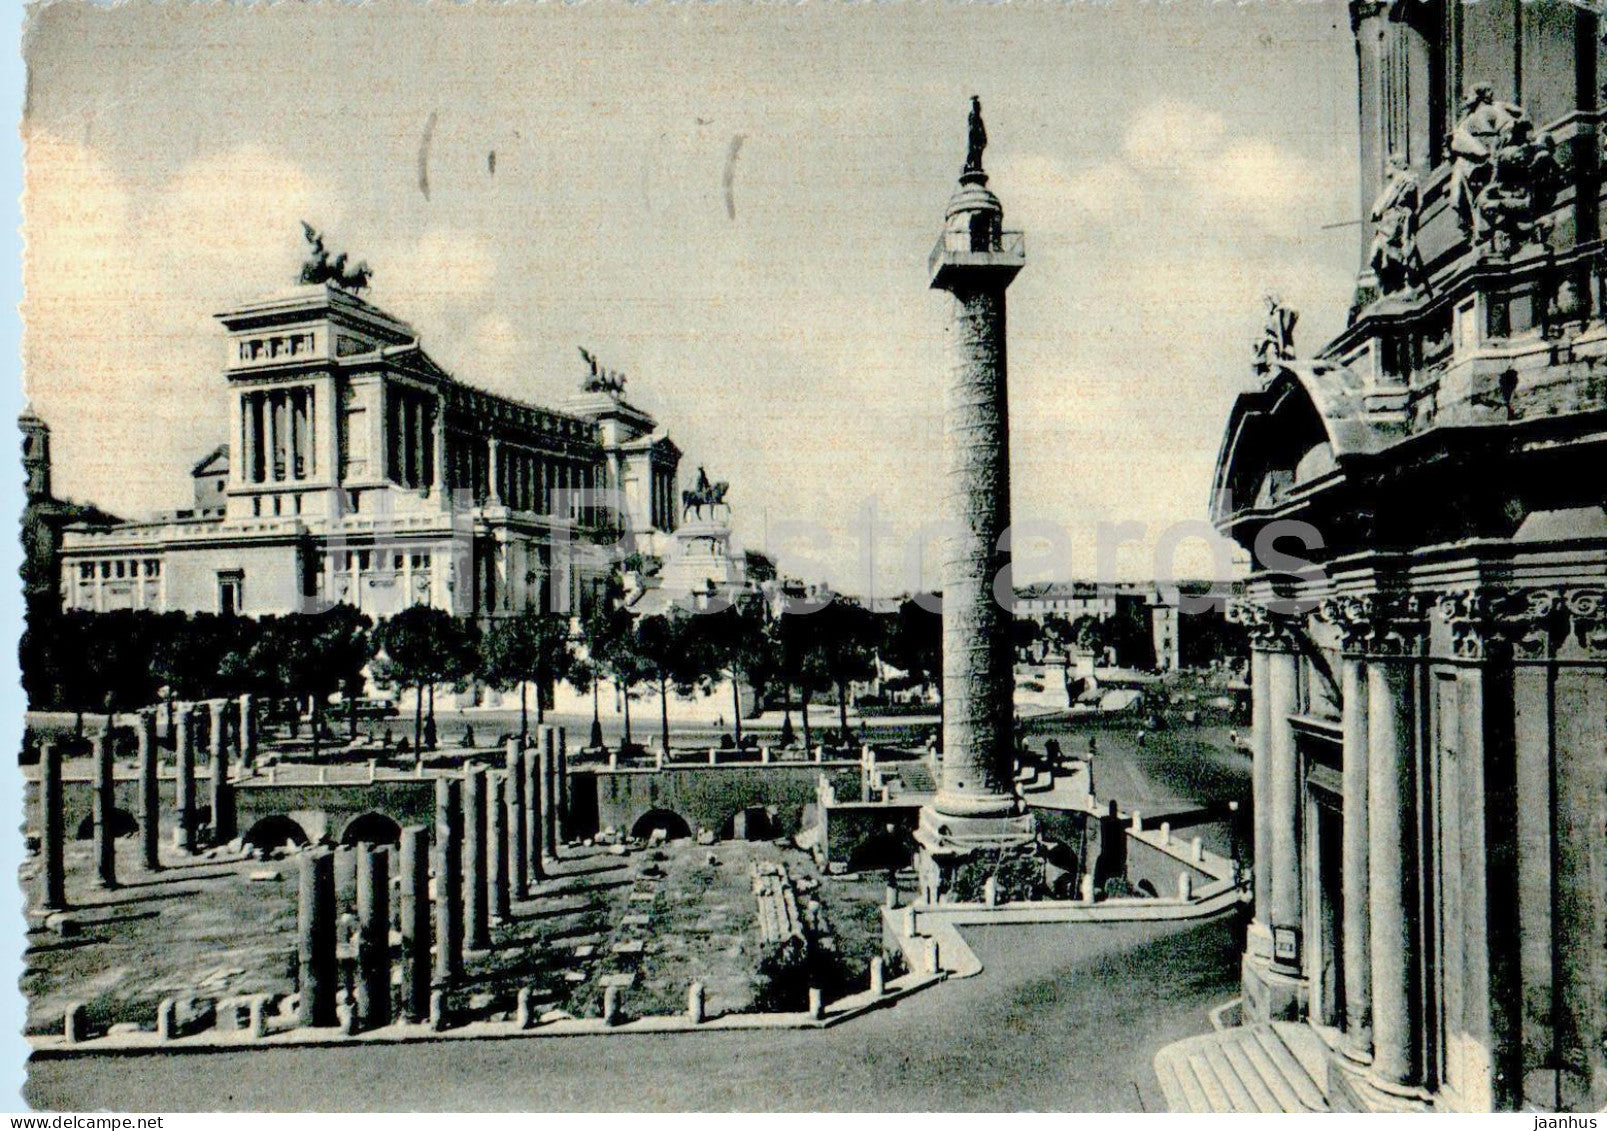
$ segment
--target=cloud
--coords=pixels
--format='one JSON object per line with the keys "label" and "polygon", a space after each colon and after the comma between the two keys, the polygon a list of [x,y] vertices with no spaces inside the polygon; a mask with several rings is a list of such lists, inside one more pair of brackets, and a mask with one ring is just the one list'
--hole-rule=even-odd
{"label": "cloud", "polygon": [[[339,220],[338,197],[297,164],[249,145],[198,158],[157,187],[125,184],[92,149],[36,129],[27,135],[27,171],[24,199],[24,374],[34,406],[52,426],[59,489],[129,515],[185,504],[190,483],[176,473],[225,437],[228,405],[219,394],[222,353],[213,313],[260,293],[262,278],[282,278],[289,286],[300,258],[299,221],[304,217],[321,224]],[[264,233],[283,232],[283,239],[262,239]]]}

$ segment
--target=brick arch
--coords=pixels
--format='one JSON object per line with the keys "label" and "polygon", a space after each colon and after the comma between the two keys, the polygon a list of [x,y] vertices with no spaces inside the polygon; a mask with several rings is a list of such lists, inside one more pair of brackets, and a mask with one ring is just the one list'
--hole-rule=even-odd
{"label": "brick arch", "polygon": [[652,808],[640,815],[632,824],[630,832],[633,839],[647,839],[655,829],[663,828],[670,839],[689,838],[692,834],[692,828],[685,818],[668,809]]}
{"label": "brick arch", "polygon": [[287,815],[280,813],[263,817],[254,823],[244,837],[246,843],[265,849],[280,847],[288,844],[300,847],[310,843],[310,839],[302,825]]}
{"label": "brick arch", "polygon": [[341,844],[352,845],[361,843],[378,844],[399,844],[401,827],[395,819],[386,814],[375,811],[367,811],[352,818],[345,826],[340,837]]}

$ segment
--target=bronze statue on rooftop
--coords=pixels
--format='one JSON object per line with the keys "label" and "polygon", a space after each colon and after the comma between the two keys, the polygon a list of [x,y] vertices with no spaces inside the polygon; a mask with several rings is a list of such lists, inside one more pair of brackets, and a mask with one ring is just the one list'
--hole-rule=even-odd
{"label": "bronze statue on rooftop", "polygon": [[583,382],[582,391],[589,393],[604,392],[617,398],[622,393],[627,379],[624,373],[604,367],[593,354],[583,347],[579,347],[579,351],[588,368],[588,375]]}
{"label": "bronze statue on rooftop", "polygon": [[348,254],[343,252],[331,259],[322,234],[303,220],[302,225],[304,237],[309,245],[308,257],[302,264],[299,277],[302,284],[309,285],[332,283],[346,290],[356,293],[368,288],[373,273],[366,260],[347,270]]}

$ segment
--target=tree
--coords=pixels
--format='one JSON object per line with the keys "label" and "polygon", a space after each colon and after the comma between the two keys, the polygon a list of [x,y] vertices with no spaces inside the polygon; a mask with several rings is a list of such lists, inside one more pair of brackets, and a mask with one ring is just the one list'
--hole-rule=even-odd
{"label": "tree", "polygon": [[769,659],[763,627],[762,611],[751,604],[746,608],[736,603],[728,603],[717,609],[700,613],[693,618],[687,655],[702,682],[706,684],[723,675],[731,681],[735,739],[738,746],[742,745],[742,715],[740,687],[745,680],[751,682],[765,672]]}
{"label": "tree", "polygon": [[383,622],[376,633],[377,643],[384,659],[379,669],[385,677],[417,691],[415,711],[415,749],[422,755],[423,732],[422,725],[424,689],[429,688],[429,728],[434,729],[434,685],[439,682],[462,680],[473,674],[478,664],[477,635],[474,626],[444,610],[415,604]]}
{"label": "tree", "polygon": [[657,683],[660,697],[661,745],[667,756],[670,746],[668,711],[669,688],[673,684],[678,692],[689,695],[698,681],[696,665],[690,657],[691,618],[688,614],[673,611],[644,617],[636,623],[636,645],[637,653]]}
{"label": "tree", "polygon": [[808,652],[812,663],[820,674],[837,691],[841,731],[845,742],[849,740],[848,717],[848,688],[851,683],[869,678],[875,674],[876,645],[878,637],[876,618],[862,606],[837,599],[818,611],[804,616],[809,637]]}
{"label": "tree", "polygon": [[537,722],[545,720],[544,696],[552,685],[567,676],[575,660],[570,648],[568,618],[560,614],[534,610],[528,610],[513,617],[495,621],[484,636],[481,670],[488,682],[502,691],[517,685],[520,693],[521,745],[528,741],[528,684],[534,682],[537,687]]}
{"label": "tree", "polygon": [[351,606],[336,605],[322,612],[265,618],[248,666],[265,675],[276,691],[297,703],[308,701],[314,759],[319,755],[322,738],[324,709],[330,696],[340,690],[352,699],[362,690],[363,670],[375,651],[370,620]]}
{"label": "tree", "polygon": [[907,672],[921,683],[923,690],[942,679],[942,620],[940,615],[912,599],[901,602],[888,627],[884,644],[884,655],[891,664]]}
{"label": "tree", "polygon": [[652,671],[638,652],[633,615],[615,599],[616,587],[611,584],[604,596],[592,609],[583,621],[583,636],[593,679],[594,716],[593,725],[593,746],[601,746],[601,734],[596,691],[596,677],[605,676],[620,692],[623,699],[624,723],[623,747],[628,748],[634,744],[630,708],[631,689],[651,676]]}

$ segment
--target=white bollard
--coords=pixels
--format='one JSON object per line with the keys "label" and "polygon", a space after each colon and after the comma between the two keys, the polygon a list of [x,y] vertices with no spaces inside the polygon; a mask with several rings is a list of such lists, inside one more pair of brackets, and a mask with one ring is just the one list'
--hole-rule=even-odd
{"label": "white bollard", "polygon": [[602,1020],[604,1025],[609,1026],[617,1025],[622,1017],[621,996],[620,987],[616,985],[609,985],[604,988],[604,995],[602,1009]]}
{"label": "white bollard", "polygon": [[869,968],[869,988],[872,995],[881,996],[886,993],[885,980],[885,969],[883,957],[875,956],[870,959]]}
{"label": "white bollard", "polygon": [[913,938],[917,936],[916,922],[916,910],[914,906],[908,906],[904,909],[903,926],[903,934],[909,938]]}
{"label": "white bollard", "polygon": [[1142,821],[1140,812],[1136,809],[1131,812],[1131,830],[1136,833],[1142,831]]}
{"label": "white bollard", "polygon": [[1081,899],[1086,902],[1093,902],[1095,898],[1095,885],[1093,873],[1086,873],[1081,877],[1080,886]]}
{"label": "white bollard", "polygon": [[522,1030],[531,1028],[534,1022],[534,1018],[532,1006],[532,989],[528,986],[522,986],[518,991],[516,1002],[515,1023],[517,1028]]}
{"label": "white bollard", "polygon": [[1159,829],[1160,837],[1160,844],[1164,846],[1169,846],[1171,841],[1170,832],[1171,832],[1169,822],[1162,822]]}
{"label": "white bollard", "polygon": [[985,904],[989,907],[996,907],[998,903],[997,877],[991,875],[985,880],[983,892]]}
{"label": "white bollard", "polygon": [[822,991],[815,987],[810,987],[808,991],[808,1014],[811,1019],[818,1020],[823,1016],[823,998]]}
{"label": "white bollard", "polygon": [[694,982],[689,985],[687,1004],[687,1017],[689,1022],[694,1025],[703,1023],[706,1017],[706,991],[703,982]]}
{"label": "white bollard", "polygon": [[929,937],[924,940],[924,952],[926,969],[928,973],[935,975],[942,971],[938,940]]}
{"label": "white bollard", "polygon": [[1193,837],[1190,843],[1190,856],[1192,861],[1198,863],[1203,861],[1204,853],[1202,839],[1199,837]]}
{"label": "white bollard", "polygon": [[1178,897],[1180,901],[1187,902],[1192,899],[1192,874],[1186,871],[1179,873],[1178,881]]}

